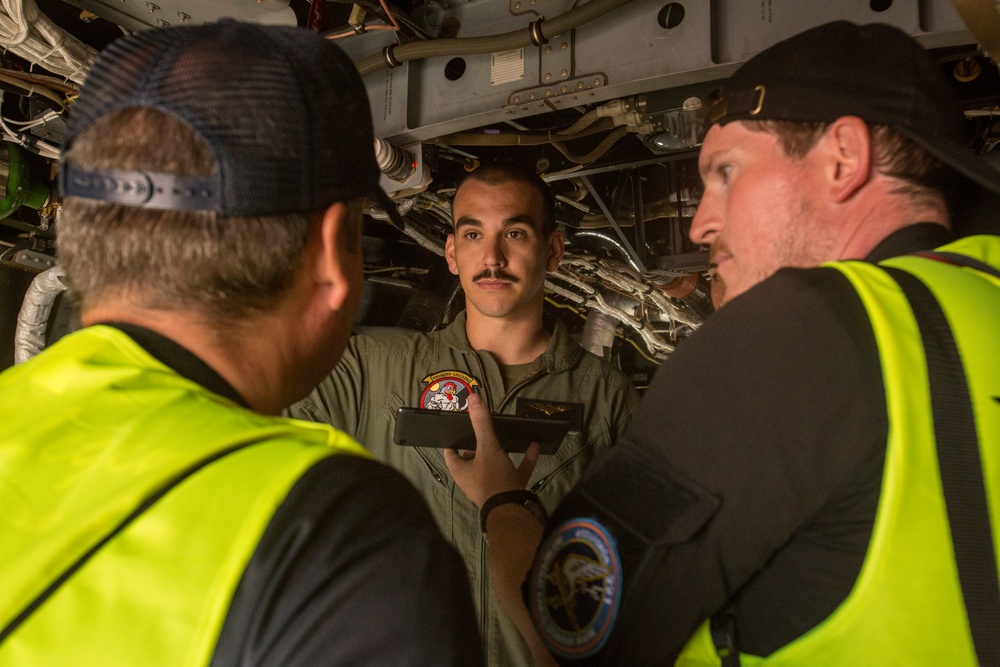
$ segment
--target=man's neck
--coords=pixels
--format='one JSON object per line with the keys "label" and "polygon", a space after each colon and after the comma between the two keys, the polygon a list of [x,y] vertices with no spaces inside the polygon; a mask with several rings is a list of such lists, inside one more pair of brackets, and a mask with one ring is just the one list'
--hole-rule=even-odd
{"label": "man's neck", "polygon": [[82,323],[86,326],[101,322],[116,321],[145,327],[177,343],[199,358],[229,383],[244,399],[251,408],[264,414],[280,414],[290,401],[287,397],[289,390],[283,363],[289,359],[289,350],[283,350],[273,341],[282,340],[281,336],[259,335],[263,331],[274,332],[279,323],[241,323],[222,333],[218,327],[209,326],[197,313],[164,312],[130,307],[105,306],[92,309],[82,313]]}
{"label": "man's neck", "polygon": [[478,312],[471,304],[467,304],[466,334],[473,349],[488,351],[499,364],[508,365],[526,364],[533,361],[547,349],[552,335],[543,325],[541,308],[537,312],[502,318],[487,317]]}
{"label": "man's neck", "polygon": [[941,198],[921,199],[895,193],[892,189],[899,185],[896,181],[883,177],[876,188],[872,188],[862,201],[856,202],[854,211],[847,215],[845,219],[854,221],[843,238],[842,246],[834,259],[861,259],[867,257],[876,246],[892,234],[915,223],[934,223],[950,229],[947,206]]}

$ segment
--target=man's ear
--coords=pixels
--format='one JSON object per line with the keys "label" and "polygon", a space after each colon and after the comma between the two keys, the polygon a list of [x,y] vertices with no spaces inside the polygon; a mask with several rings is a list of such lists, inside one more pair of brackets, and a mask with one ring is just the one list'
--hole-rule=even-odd
{"label": "man's ear", "polygon": [[563,233],[558,230],[550,233],[548,239],[548,256],[546,264],[546,271],[550,272],[556,270],[561,262],[564,252],[564,245],[565,241]]}
{"label": "man's ear", "polygon": [[872,178],[871,136],[868,126],[862,119],[852,116],[845,116],[834,121],[823,136],[822,143],[827,163],[825,173],[829,187],[828,191],[834,202],[841,203],[849,199]]}
{"label": "man's ear", "polygon": [[346,240],[352,238],[351,230],[344,229],[348,225],[357,224],[351,219],[349,207],[343,202],[335,202],[326,209],[319,224],[317,244],[319,244],[314,270],[314,277],[317,284],[322,290],[326,304],[331,310],[341,310],[353,286],[349,285],[351,272],[346,263],[361,260],[356,257],[357,249],[346,247]]}
{"label": "man's ear", "polygon": [[455,247],[454,249],[455,238],[454,233],[447,235],[445,247],[445,257],[448,264],[449,270],[454,276],[459,274],[456,260],[455,259]]}

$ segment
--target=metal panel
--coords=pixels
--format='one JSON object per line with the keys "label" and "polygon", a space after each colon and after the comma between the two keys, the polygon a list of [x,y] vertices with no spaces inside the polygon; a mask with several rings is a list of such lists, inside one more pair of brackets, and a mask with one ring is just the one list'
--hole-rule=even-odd
{"label": "metal panel", "polygon": [[[542,46],[524,48],[524,78],[491,84],[492,53],[461,56],[464,72],[449,67],[452,57],[435,57],[407,63],[394,70],[377,72],[366,77],[377,135],[401,143],[423,140],[450,133],[545,113],[556,109],[601,102],[631,95],[723,80],[751,55],[781,39],[829,20],[844,19],[859,23],[882,22],[898,26],[930,48],[975,43],[948,0],[843,0],[832,4],[797,0],[694,0],[672,3],[661,0],[638,0]],[[474,0],[470,2],[429,2],[418,19],[435,35],[448,20],[460,24],[459,37],[496,34],[527,27],[541,13],[551,17],[571,9],[569,0]],[[382,31],[340,42],[355,59],[375,53],[391,42],[391,35]],[[669,11],[674,21],[681,10],[684,18],[670,28],[664,19]]]}
{"label": "metal panel", "polygon": [[282,25],[296,25],[295,13],[289,6],[289,0],[213,0],[209,2],[202,0],[64,0],[64,1],[133,31],[174,25],[209,23],[227,17],[249,22]]}
{"label": "metal panel", "polygon": [[[836,20],[848,20],[859,24],[876,22],[894,25],[910,35],[920,32],[919,3],[887,0],[839,0],[835,2],[804,2],[800,0],[757,0],[752,2],[729,0],[716,0],[715,5],[717,28],[716,57],[719,62],[744,61],[770,45],[817,25]],[[885,8],[880,11],[872,7]]]}

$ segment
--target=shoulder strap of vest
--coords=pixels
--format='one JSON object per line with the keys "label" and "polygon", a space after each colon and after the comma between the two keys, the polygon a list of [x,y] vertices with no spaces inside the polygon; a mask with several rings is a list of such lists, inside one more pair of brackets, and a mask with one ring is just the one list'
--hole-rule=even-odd
{"label": "shoulder strap of vest", "polygon": [[710,633],[718,655],[720,659],[720,667],[740,667],[740,652],[736,626],[735,605],[731,603],[710,618]]}
{"label": "shoulder strap of vest", "polygon": [[208,465],[228,455],[257,443],[257,441],[250,441],[216,452],[193,465],[165,483],[137,507],[118,524],[96,542],[60,574],[13,618],[0,632],[0,644],[10,637],[15,630],[19,627],[75,573],[116,536],[175,487]]}
{"label": "shoulder strap of vest", "polygon": [[[926,285],[912,274],[898,269],[885,267],[888,274],[897,282],[910,303],[918,324],[927,360],[935,440],[947,514],[953,541],[958,572],[976,654],[981,665],[1000,665],[1000,590],[978,439],[967,381],[954,337],[940,304]],[[964,256],[958,255],[964,265],[971,265]],[[988,274],[997,272],[987,266]]]}
{"label": "shoulder strap of vest", "polygon": [[992,266],[974,258],[958,253],[943,251],[928,251],[924,252],[913,253],[918,256],[957,266],[963,266],[1000,278],[1000,271]]}

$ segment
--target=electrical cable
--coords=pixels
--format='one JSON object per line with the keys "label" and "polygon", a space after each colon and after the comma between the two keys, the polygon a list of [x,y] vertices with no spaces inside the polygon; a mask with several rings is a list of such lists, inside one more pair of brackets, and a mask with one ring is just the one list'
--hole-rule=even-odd
{"label": "electrical cable", "polygon": [[[392,13],[384,0],[380,0],[379,4],[357,0],[334,0],[343,4],[356,5],[367,11],[377,15],[388,23],[398,26],[395,30],[401,31],[403,26],[415,37],[421,40],[427,40],[432,39],[421,27],[411,20],[403,13]],[[323,34],[327,39],[335,39],[346,36],[360,34],[357,30],[352,30],[334,35]],[[393,29],[388,26],[366,26],[366,30],[379,29]],[[379,13],[380,3],[384,11]]]}
{"label": "electrical cable", "polygon": [[66,95],[75,95],[78,91],[78,87],[70,85],[55,77],[34,73],[28,73],[17,70],[5,68],[0,68],[0,73],[16,78],[44,86],[54,91],[62,93]]}
{"label": "electrical cable", "polygon": [[0,12],[0,45],[30,62],[80,84],[97,56],[97,51],[68,33],[44,15],[33,0],[1,0],[4,12]]}
{"label": "electrical cable", "polygon": [[0,93],[0,127],[6,135],[5,139],[17,144],[30,151],[35,152],[44,157],[58,160],[61,154],[58,147],[35,137],[24,134],[15,130],[8,126],[2,114],[2,107],[4,95]]}
{"label": "electrical cable", "polygon": [[56,103],[59,107],[61,111],[65,111],[65,99],[61,97],[54,91],[45,86],[38,84],[33,84],[25,80],[7,75],[6,73],[0,72],[0,82],[15,86],[27,91],[28,95],[38,94]]}

